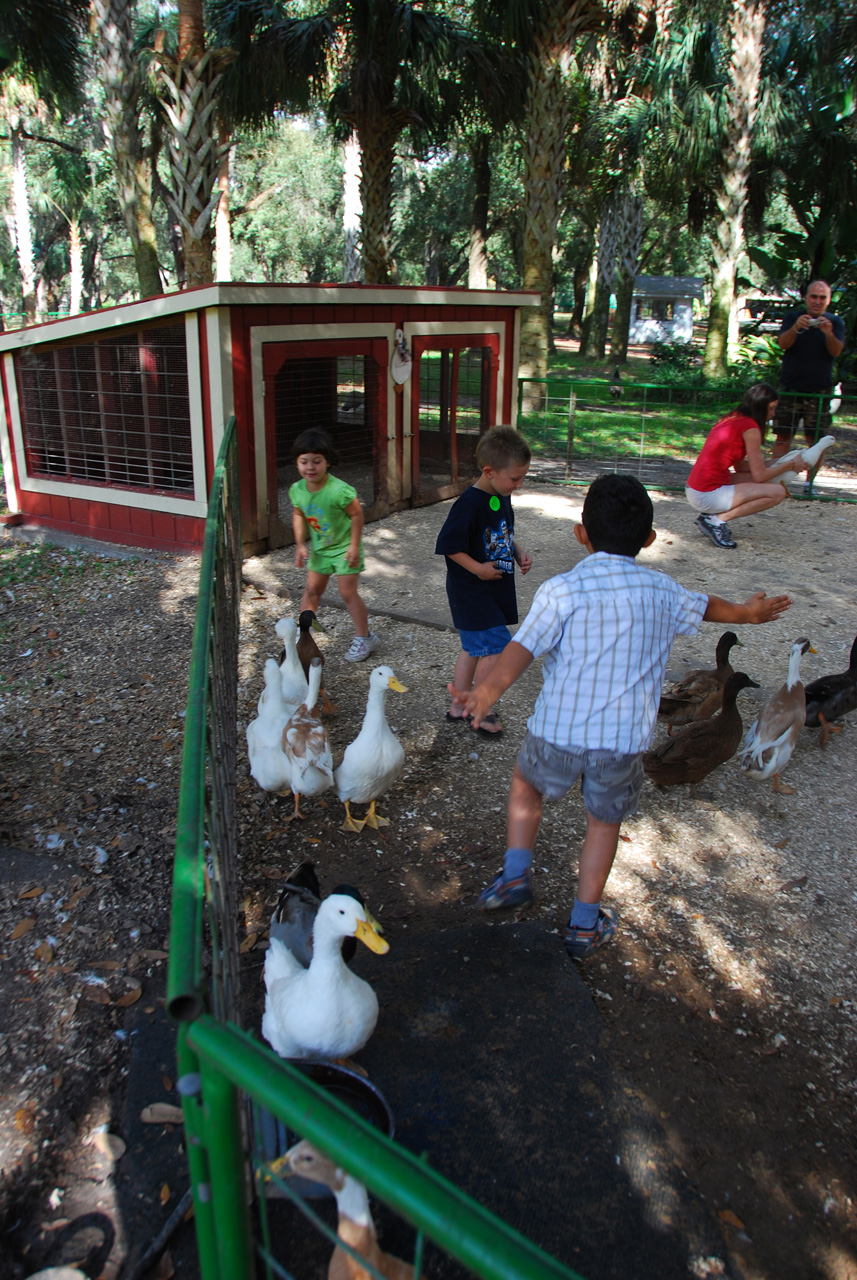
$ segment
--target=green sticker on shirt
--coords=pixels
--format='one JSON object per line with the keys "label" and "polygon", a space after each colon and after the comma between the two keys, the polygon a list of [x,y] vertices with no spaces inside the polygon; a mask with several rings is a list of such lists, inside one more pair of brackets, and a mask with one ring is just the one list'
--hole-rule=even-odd
{"label": "green sticker on shirt", "polygon": [[499,511],[501,504],[499,498],[495,495],[490,498],[489,502],[489,506],[492,511]]}

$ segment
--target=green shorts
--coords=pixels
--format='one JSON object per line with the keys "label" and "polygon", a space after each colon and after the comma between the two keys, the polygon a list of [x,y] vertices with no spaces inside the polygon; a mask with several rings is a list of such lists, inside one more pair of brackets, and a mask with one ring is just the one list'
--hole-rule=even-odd
{"label": "green shorts", "polygon": [[307,565],[309,570],[326,576],[337,575],[352,575],[360,573],[364,567],[364,557],[362,545],[360,551],[360,557],[357,567],[351,568],[345,559],[349,544],[342,544],[321,548],[312,547]]}

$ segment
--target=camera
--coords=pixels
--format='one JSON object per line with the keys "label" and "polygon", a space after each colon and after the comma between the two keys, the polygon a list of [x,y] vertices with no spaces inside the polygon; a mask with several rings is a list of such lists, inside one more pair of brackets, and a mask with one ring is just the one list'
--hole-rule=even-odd
{"label": "camera", "polygon": [[824,316],[820,317],[814,317],[810,319],[809,324],[814,327],[819,325],[823,322]]}

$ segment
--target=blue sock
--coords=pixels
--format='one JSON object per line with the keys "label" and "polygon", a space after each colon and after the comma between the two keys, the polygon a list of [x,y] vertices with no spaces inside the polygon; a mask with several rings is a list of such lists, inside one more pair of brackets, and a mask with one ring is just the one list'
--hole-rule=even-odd
{"label": "blue sock", "polygon": [[592,904],[580,902],[576,896],[570,918],[569,927],[575,926],[587,930],[594,929],[597,923],[600,906],[600,902]]}
{"label": "blue sock", "polygon": [[532,851],[524,848],[508,848],[505,853],[503,879],[506,881],[519,878],[528,871],[532,863]]}

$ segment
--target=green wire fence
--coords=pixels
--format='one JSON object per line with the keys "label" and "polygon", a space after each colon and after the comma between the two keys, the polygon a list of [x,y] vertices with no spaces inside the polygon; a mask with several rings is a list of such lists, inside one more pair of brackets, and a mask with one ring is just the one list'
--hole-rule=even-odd
{"label": "green wire fence", "polygon": [[[249,1280],[259,1274],[288,1278],[301,1258],[301,1239],[290,1238],[288,1263],[276,1256],[264,1184],[273,1183],[288,1196],[293,1193],[267,1167],[248,1114],[262,1109],[317,1146],[416,1229],[415,1276],[419,1276],[425,1237],[485,1280],[580,1280],[579,1276],[505,1224],[416,1157],[377,1130],[240,1026],[235,799],[237,669],[241,534],[235,418],[227,426],[213,481],[204,541],[196,622],[193,636],[174,867],[167,1001],[169,1012],[178,1023],[178,1088],[182,1098],[202,1280]],[[305,1216],[331,1236],[304,1202],[293,1196]],[[363,1259],[359,1265],[383,1280]]]}
{"label": "green wire fence", "polygon": [[[552,468],[553,478],[588,482],[601,471],[620,470],[632,472],[647,484],[662,488],[683,490],[691,466],[714,423],[735,408],[741,393],[697,386],[677,386],[624,381],[621,377],[615,380],[552,377],[547,379],[521,378],[518,383],[518,426],[530,443],[536,457]],[[857,401],[835,397],[834,435],[838,426],[853,427],[857,422]],[[827,410],[832,398],[828,395],[817,397],[820,412]],[[794,444],[804,443],[802,433]]]}

